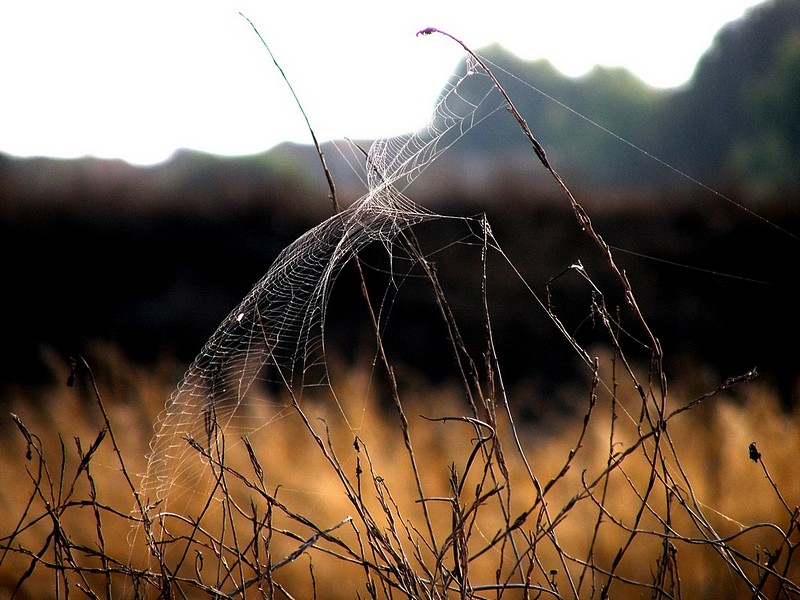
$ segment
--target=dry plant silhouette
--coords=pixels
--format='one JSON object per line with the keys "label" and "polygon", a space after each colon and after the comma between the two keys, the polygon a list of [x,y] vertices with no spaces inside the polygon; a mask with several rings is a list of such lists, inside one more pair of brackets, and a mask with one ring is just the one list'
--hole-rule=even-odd
{"label": "dry plant silhouette", "polygon": [[[544,149],[480,55],[440,29],[425,29],[420,34],[446,35],[465,49],[469,68],[441,96],[429,126],[412,135],[376,142],[363,157],[366,195],[342,209],[320,151],[336,213],[283,250],[264,277],[216,330],[165,405],[145,464],[143,447],[150,441],[134,423],[152,423],[164,388],[158,385],[111,409],[103,397],[129,393],[126,383],[96,380],[87,362],[76,358],[68,383],[85,392],[73,449],[61,436],[39,436],[49,423],[34,416],[12,416],[26,461],[8,531],[0,532],[0,585],[11,597],[262,598],[585,598],[800,597],[798,484],[790,474],[800,443],[800,422],[783,421],[781,464],[774,466],[764,446],[732,431],[711,432],[718,418],[740,425],[755,417],[736,405],[708,406],[742,384],[764,414],[778,411],[752,382],[757,372],[740,373],[697,397],[669,390],[658,337],[650,328],[630,282],[588,214],[552,166]],[[563,275],[581,277],[588,291],[586,313],[606,340],[589,350],[560,315],[548,292],[540,295],[517,271],[485,217],[448,217],[417,206],[406,194],[415,178],[469,129],[497,110],[508,110],[530,142],[533,156],[556,181],[579,226],[596,246],[614,280],[607,290],[578,262]],[[542,311],[587,369],[582,417],[550,436],[516,418],[512,393],[506,386],[492,323],[494,278],[512,278],[529,294],[532,310]],[[421,281],[439,312],[439,326],[450,347],[453,384],[437,389],[421,386],[393,360],[390,339],[394,298]],[[371,332],[371,354],[356,367],[338,360],[328,327],[336,312],[336,285],[359,285],[364,298],[362,326]],[[474,301],[481,305],[480,348],[468,341],[435,258],[455,248],[474,259]],[[453,225],[460,232],[437,248],[424,248],[414,233],[418,227]],[[758,490],[758,502],[736,499],[747,487]],[[714,465],[715,475],[696,467]]]}

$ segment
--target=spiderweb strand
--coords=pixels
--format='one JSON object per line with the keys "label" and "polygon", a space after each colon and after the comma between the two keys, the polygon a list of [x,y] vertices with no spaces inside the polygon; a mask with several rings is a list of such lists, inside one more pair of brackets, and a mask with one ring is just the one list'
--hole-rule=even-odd
{"label": "spiderweb strand", "polygon": [[489,77],[468,68],[466,74],[450,83],[436,105],[431,121],[417,133],[375,142],[366,156],[368,192],[346,209],[318,225],[284,249],[261,280],[219,326],[189,368],[159,418],[141,488],[142,499],[151,504],[159,500],[159,511],[166,511],[167,497],[176,497],[183,490],[199,492],[190,477],[198,461],[197,445],[211,452],[214,441],[213,431],[235,427],[241,437],[263,426],[261,419],[242,417],[244,406],[267,402],[255,381],[282,385],[297,399],[308,386],[331,386],[325,364],[325,310],[335,279],[342,267],[368,245],[379,242],[390,252],[399,233],[411,226],[440,216],[413,203],[402,191],[460,137],[503,105]]}

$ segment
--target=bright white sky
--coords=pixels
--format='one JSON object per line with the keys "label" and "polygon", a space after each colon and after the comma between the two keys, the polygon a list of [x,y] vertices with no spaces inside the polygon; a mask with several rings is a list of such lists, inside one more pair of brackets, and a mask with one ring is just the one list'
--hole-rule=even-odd
{"label": "bright white sky", "polygon": [[475,50],[496,41],[525,59],[546,58],[567,75],[580,75],[596,64],[625,66],[651,85],[665,87],[683,84],[720,27],[760,0],[561,0],[493,1],[476,3],[465,0],[405,0],[401,3],[370,0],[340,0],[315,3],[301,0],[3,0],[0,4],[0,152],[21,155],[118,157],[141,165],[162,161],[180,147],[227,155],[260,153],[284,140],[310,142],[309,132],[283,80],[241,11],[252,20],[273,51],[302,102],[318,138],[378,138],[414,130],[426,123],[437,95],[463,54],[460,48],[442,36],[415,37],[416,31],[432,25],[454,34]]}

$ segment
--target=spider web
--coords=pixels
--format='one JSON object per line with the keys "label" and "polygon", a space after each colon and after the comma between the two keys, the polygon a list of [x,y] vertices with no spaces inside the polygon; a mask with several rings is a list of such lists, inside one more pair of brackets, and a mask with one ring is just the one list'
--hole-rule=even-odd
{"label": "spider web", "polygon": [[[263,277],[225,319],[204,346],[169,399],[157,425],[139,495],[152,506],[158,500],[160,511],[165,511],[167,498],[172,500],[186,492],[203,493],[198,480],[199,446],[212,455],[217,432],[236,430],[238,440],[286,414],[284,405],[264,397],[263,384],[278,386],[298,400],[308,387],[331,386],[325,353],[325,322],[327,305],[335,279],[343,267],[369,245],[380,242],[390,257],[399,234],[413,225],[442,217],[412,202],[403,192],[432,162],[475,125],[499,109],[503,102],[489,78],[468,61],[463,74],[454,76],[437,101],[430,123],[416,133],[374,142],[365,158],[367,193],[346,208],[305,233],[282,251]],[[249,416],[247,408],[257,406],[261,408],[260,417]],[[272,413],[264,417],[263,408],[272,405]]]}

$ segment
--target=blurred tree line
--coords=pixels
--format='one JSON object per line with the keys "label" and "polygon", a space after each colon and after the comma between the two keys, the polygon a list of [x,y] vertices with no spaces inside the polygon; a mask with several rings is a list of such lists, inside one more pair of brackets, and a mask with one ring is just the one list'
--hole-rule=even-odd
{"label": "blurred tree line", "polygon": [[[772,0],[750,10],[743,18],[724,26],[698,65],[691,81],[683,88],[660,90],[648,86],[625,69],[597,67],[582,78],[565,78],[546,61],[525,62],[496,45],[482,50],[482,54],[499,67],[499,78],[562,174],[588,189],[643,191],[679,189],[687,184],[669,170],[543,95],[539,90],[674,167],[716,189],[762,201],[781,199],[800,191],[800,2],[796,0]],[[497,115],[453,154],[505,155],[500,162],[515,170],[517,163],[512,157],[526,144],[515,122],[506,115]]]}

